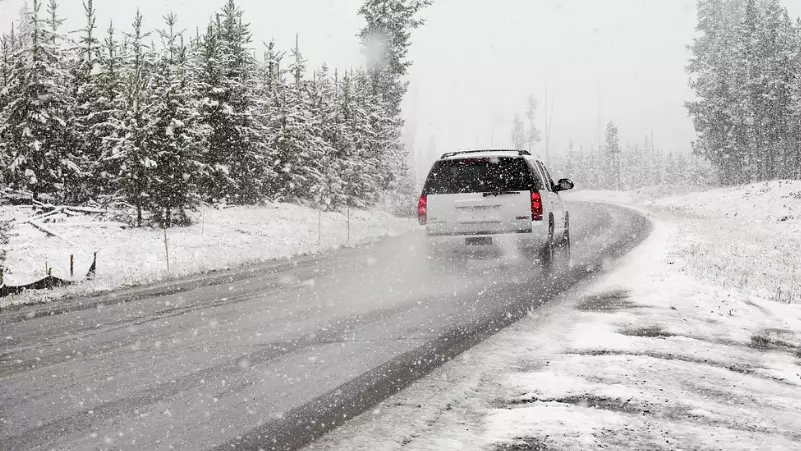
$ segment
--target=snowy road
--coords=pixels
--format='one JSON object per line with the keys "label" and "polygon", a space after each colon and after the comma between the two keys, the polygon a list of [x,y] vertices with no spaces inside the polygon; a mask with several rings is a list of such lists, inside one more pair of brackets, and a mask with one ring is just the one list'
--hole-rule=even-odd
{"label": "snowy road", "polygon": [[474,260],[461,269],[431,270],[418,253],[421,235],[388,240],[369,248],[351,249],[240,272],[216,278],[214,282],[189,282],[172,294],[150,297],[121,295],[113,299],[86,299],[69,303],[62,314],[47,315],[48,306],[0,314],[0,449],[294,449],[391,395],[450,358],[523,315],[640,242],[650,230],[648,220],[627,209],[603,204],[572,204],[574,266],[549,279],[537,266],[521,261]]}

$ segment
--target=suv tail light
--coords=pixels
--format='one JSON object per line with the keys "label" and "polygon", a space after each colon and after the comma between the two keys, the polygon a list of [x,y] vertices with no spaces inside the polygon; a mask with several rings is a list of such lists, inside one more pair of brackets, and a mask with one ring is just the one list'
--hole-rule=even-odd
{"label": "suv tail light", "polygon": [[533,191],[531,194],[531,209],[532,221],[542,221],[543,217],[543,205],[541,196],[538,191]]}
{"label": "suv tail light", "polygon": [[424,194],[420,196],[418,203],[418,220],[421,225],[427,225],[427,196]]}

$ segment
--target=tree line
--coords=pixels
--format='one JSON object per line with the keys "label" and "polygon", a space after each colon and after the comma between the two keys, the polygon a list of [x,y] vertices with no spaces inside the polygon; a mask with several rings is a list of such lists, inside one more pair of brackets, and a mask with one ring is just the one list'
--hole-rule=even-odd
{"label": "tree line", "polygon": [[92,0],[84,0],[85,24],[77,33],[65,33],[56,1],[33,0],[31,7],[23,11],[11,32],[0,38],[0,183],[14,190],[29,192],[34,199],[47,198],[60,203],[122,202],[135,210],[137,226],[149,217],[167,226],[187,221],[186,211],[200,204],[255,204],[266,201],[292,202],[327,209],[373,206],[385,193],[404,193],[413,190],[401,137],[401,101],[407,90],[409,32],[424,23],[415,17],[429,0],[366,0],[359,12],[367,23],[360,36],[367,62],[366,67],[342,72],[324,65],[310,70],[298,42],[289,52],[278,50],[273,42],[263,44],[258,57],[243,10],[228,0],[203,29],[189,35],[181,31],[175,14],[167,15],[158,31],[144,31],[142,14],[137,14],[128,30],[120,34],[112,24],[100,33]]}
{"label": "tree line", "polygon": [[780,178],[801,179],[801,19],[793,21],[779,0],[699,0],[698,5],[698,35],[690,47],[693,56],[687,68],[697,99],[686,103],[699,138],[694,144],[694,152],[709,159],[716,169],[723,184],[731,185]]}
{"label": "tree line", "polygon": [[675,152],[658,148],[653,141],[647,137],[640,143],[620,144],[618,127],[611,121],[606,128],[605,143],[601,146],[587,149],[583,148],[576,149],[573,143],[569,145],[567,152],[562,152],[551,159],[552,172],[555,177],[567,177],[572,179],[578,188],[585,189],[618,190],[627,190],[660,185],[679,185],[690,186],[711,185],[717,183],[714,167],[703,157],[698,155]]}
{"label": "tree line", "polygon": [[[541,141],[540,129],[536,126],[538,102],[531,94],[527,99],[525,115],[527,121],[518,113],[513,115],[510,137],[515,148],[528,150],[543,159],[552,171],[555,177],[572,179],[578,188],[585,189],[615,190],[634,189],[665,184],[700,185],[708,185],[719,183],[715,169],[705,157],[700,155],[668,151],[656,147],[652,138],[645,137],[642,143],[621,144],[617,125],[612,120],[606,125],[604,142],[596,147],[578,148],[571,142],[565,151],[549,155],[547,144],[544,152],[534,150],[535,145]],[[552,120],[546,115],[546,136]]]}

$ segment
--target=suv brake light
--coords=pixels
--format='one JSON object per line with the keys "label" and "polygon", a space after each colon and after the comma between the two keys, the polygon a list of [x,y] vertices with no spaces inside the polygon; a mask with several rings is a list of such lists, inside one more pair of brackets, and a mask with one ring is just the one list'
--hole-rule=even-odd
{"label": "suv brake light", "polygon": [[531,217],[532,221],[542,221],[543,217],[543,205],[541,196],[538,191],[533,191],[531,194]]}
{"label": "suv brake light", "polygon": [[424,194],[420,196],[418,203],[418,220],[421,225],[427,225],[427,196]]}

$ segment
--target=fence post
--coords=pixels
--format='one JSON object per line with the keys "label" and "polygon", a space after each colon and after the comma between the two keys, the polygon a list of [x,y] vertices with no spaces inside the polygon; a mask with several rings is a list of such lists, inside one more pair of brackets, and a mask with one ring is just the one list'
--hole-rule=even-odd
{"label": "fence post", "polygon": [[74,277],[74,256],[72,253],[70,256],[70,262],[69,266],[70,276],[71,278]]}
{"label": "fence post", "polygon": [[170,272],[170,264],[169,255],[168,244],[167,231],[166,224],[163,224],[164,237],[164,241],[166,258],[167,271]]}

